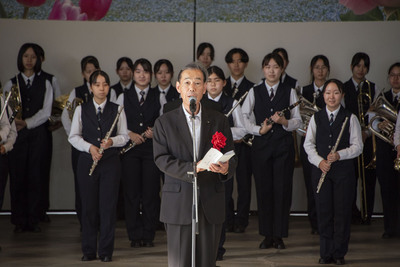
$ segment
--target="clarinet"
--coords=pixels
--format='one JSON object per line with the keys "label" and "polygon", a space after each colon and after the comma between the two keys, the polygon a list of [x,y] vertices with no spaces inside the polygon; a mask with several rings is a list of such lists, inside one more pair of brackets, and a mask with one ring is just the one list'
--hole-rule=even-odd
{"label": "clarinet", "polygon": [[[345,128],[347,122],[349,118],[350,117],[346,117],[342,125],[342,127],[338,137],[333,148],[332,147],[331,153],[335,153],[339,144],[340,141]],[[317,186],[317,190],[316,193],[319,193],[320,190],[325,178],[327,174],[328,173],[322,173],[321,177],[320,178]]]}
{"label": "clarinet", "polygon": [[[129,151],[130,150],[137,145],[136,144],[136,143],[131,140],[130,140],[129,144],[120,151],[120,155],[122,155]],[[140,135],[146,140],[148,139],[145,136],[145,132],[144,132]]]}
{"label": "clarinet", "polygon": [[[123,109],[123,106],[121,106],[118,111],[118,112],[110,129],[106,134],[103,140],[108,141],[114,129],[117,124],[118,120]],[[98,163],[98,160],[94,160],[90,170],[89,175],[90,176],[92,175]],[[100,147],[99,152],[101,154],[105,153],[104,152],[104,148],[102,147]]]}
{"label": "clarinet", "polygon": [[[301,100],[300,100],[296,102],[283,110],[279,112],[278,111],[278,115],[281,117],[284,116],[284,115],[286,112],[291,110],[297,106],[303,101]],[[273,125],[275,122],[271,119],[273,118],[269,118],[267,121],[266,125]]]}

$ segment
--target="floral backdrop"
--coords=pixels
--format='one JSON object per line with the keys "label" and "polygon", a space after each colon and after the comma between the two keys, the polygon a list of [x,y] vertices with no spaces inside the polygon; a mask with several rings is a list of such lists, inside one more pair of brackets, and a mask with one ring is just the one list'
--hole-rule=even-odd
{"label": "floral backdrop", "polygon": [[62,20],[89,20],[122,21],[171,22],[193,22],[196,13],[196,21],[203,22],[291,22],[314,21],[355,21],[388,20],[400,20],[400,0],[195,0],[90,0],[0,0],[0,17],[13,19]]}

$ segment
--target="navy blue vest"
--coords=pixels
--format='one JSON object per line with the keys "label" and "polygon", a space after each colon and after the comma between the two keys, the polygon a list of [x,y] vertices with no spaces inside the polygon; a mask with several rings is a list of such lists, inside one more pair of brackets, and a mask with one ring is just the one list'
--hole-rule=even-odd
{"label": "navy blue vest", "polygon": [[[338,137],[344,121],[346,116],[349,118],[342,136],[336,151],[346,148],[350,146],[350,122],[351,112],[341,107],[339,111],[333,124],[330,126],[328,115],[326,109],[322,109],[322,110],[314,114],[314,117],[316,125],[316,141],[317,147],[316,147],[318,154],[325,159],[326,159],[331,150],[334,146]],[[343,160],[332,163],[332,167],[329,173],[331,174],[336,171],[340,171],[341,168],[353,168],[353,160],[352,159],[348,160]]]}
{"label": "navy blue vest", "polygon": [[[260,125],[265,119],[270,117],[278,111],[281,111],[286,108],[290,105],[290,101],[291,87],[286,86],[280,82],[277,90],[275,96],[271,102],[265,83],[263,83],[255,87],[254,88],[255,103],[254,110],[257,125]],[[283,129],[282,125],[278,124],[274,124],[271,130],[264,136],[268,136],[272,135],[278,138],[291,135],[293,134]],[[285,112],[285,118],[290,120],[290,112]]]}
{"label": "navy blue vest", "polygon": [[90,99],[91,101],[93,97],[92,94],[87,86],[86,82],[85,84],[84,84],[80,86],[75,88],[75,95],[77,98],[81,98],[84,102],[85,103],[90,102]]}
{"label": "navy blue vest", "polygon": [[[314,99],[314,85],[313,83],[304,87],[303,88],[302,96],[312,103],[313,103]],[[322,92],[317,96],[316,101],[316,105],[321,109],[325,107],[326,105],[324,101]]]}
{"label": "navy blue vest", "polygon": [[290,88],[296,89],[295,88],[297,80],[293,78],[286,73],[285,79],[283,83],[284,85],[289,87]]}
{"label": "navy blue vest", "polygon": [[[238,91],[235,96],[234,99],[239,100],[242,96],[254,86],[254,83],[246,79],[246,77],[244,77],[238,88]],[[226,95],[231,97],[233,93],[233,90],[230,77],[229,76],[226,80],[226,84],[223,90],[226,94]],[[242,105],[244,101],[240,104]]]}
{"label": "navy blue vest", "polygon": [[[228,96],[224,93],[222,93],[220,98],[218,102],[219,103],[221,104],[222,108],[222,113],[226,114],[232,109],[234,100],[233,98]],[[230,126],[230,127],[234,127],[233,116],[234,115],[230,115],[228,118]]]}
{"label": "navy blue vest", "polygon": [[[345,83],[344,82],[345,102],[346,109],[350,111],[354,114],[359,118],[358,105],[358,97],[359,93],[356,89],[352,80],[352,78]],[[370,103],[372,103],[374,99],[375,95],[375,84],[371,82],[370,81],[371,87],[371,100],[364,96],[362,99],[363,104],[363,108],[364,114],[366,114],[370,106]],[[369,94],[368,84],[364,82],[362,87],[362,91],[363,93],[367,93]],[[365,120],[367,124],[368,120],[367,115],[365,115]]]}
{"label": "navy blue vest", "polygon": [[117,99],[118,98],[120,94],[124,93],[123,92],[123,89],[120,82],[117,83],[110,87],[113,88],[115,91]]}
{"label": "navy blue vest", "polygon": [[[90,101],[81,105],[82,109],[81,117],[82,123],[82,136],[84,140],[100,148],[101,139],[102,140],[110,129],[115,119],[118,112],[118,105],[114,103],[108,101],[105,106],[100,121],[97,120],[96,109],[92,101]],[[106,150],[103,157],[109,154],[118,153],[116,148],[110,148]],[[116,136],[117,130],[117,125],[113,131],[110,137]]]}
{"label": "navy blue vest", "polygon": [[[153,127],[155,121],[159,115],[160,107],[159,96],[154,88],[149,89],[145,101],[141,107],[139,104],[139,100],[135,89],[133,88],[124,92],[124,107],[127,118],[127,125],[129,130],[139,134],[143,133],[149,127]],[[146,143],[152,144],[152,139],[147,139]]]}
{"label": "navy blue vest", "polygon": [[[23,78],[21,74],[18,74],[19,83],[20,91],[22,102],[22,119],[26,119],[31,117],[36,114],[39,110],[43,108],[43,102],[45,97],[46,87],[46,79],[42,76],[35,75],[35,77],[30,88],[28,89]],[[12,83],[16,85],[16,79],[12,77]]]}

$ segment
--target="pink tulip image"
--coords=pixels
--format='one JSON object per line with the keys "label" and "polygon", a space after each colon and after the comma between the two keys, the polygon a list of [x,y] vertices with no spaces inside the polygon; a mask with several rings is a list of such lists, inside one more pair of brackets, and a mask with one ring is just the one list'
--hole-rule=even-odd
{"label": "pink tulip image", "polygon": [[46,0],[17,0],[17,2],[26,7],[35,7],[40,6],[46,2]]}
{"label": "pink tulip image", "polygon": [[339,3],[345,6],[350,9],[356,14],[358,15],[363,14],[379,6],[390,7],[400,7],[400,0],[339,0]]}
{"label": "pink tulip image", "polygon": [[110,7],[112,0],[79,0],[79,5],[82,11],[83,12],[87,14],[89,20],[99,20],[104,17],[107,13]]}
{"label": "pink tulip image", "polygon": [[81,13],[81,8],[73,5],[71,1],[72,0],[56,0],[51,11],[49,16],[48,19],[53,20],[88,20],[88,17],[86,13]]}

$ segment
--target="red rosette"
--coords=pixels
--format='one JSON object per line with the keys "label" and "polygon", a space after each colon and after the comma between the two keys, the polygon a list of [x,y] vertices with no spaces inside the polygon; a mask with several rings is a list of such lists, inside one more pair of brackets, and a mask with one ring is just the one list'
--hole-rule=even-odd
{"label": "red rosette", "polygon": [[225,147],[227,138],[220,132],[217,131],[212,137],[211,143],[213,144],[213,148],[214,148],[220,151],[221,149]]}

